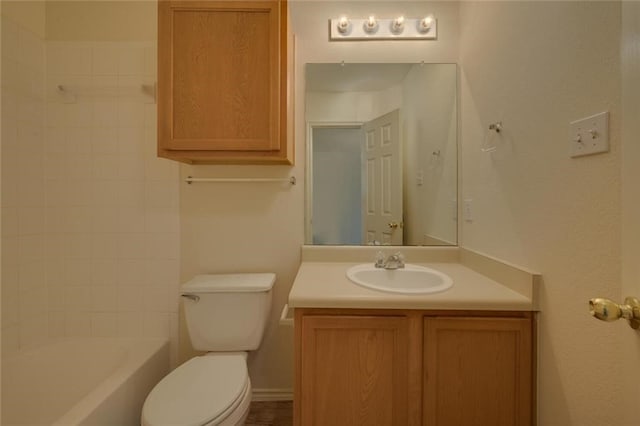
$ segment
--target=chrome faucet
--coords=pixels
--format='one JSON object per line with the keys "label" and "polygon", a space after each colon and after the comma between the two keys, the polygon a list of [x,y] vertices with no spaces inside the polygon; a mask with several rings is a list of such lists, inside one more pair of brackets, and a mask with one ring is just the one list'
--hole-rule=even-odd
{"label": "chrome faucet", "polygon": [[389,255],[385,260],[385,255],[381,252],[377,252],[376,258],[374,266],[377,268],[392,270],[403,268],[405,267],[404,256],[399,252]]}

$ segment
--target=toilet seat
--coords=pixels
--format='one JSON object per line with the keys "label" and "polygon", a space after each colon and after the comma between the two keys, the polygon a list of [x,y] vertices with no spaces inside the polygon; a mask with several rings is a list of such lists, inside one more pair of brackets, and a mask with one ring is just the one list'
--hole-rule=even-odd
{"label": "toilet seat", "polygon": [[147,397],[142,410],[142,426],[174,425],[187,426],[197,426],[219,424],[232,414],[247,399],[247,395],[251,393],[245,355],[237,353],[230,354],[216,353],[193,358],[174,370],[159,382]]}

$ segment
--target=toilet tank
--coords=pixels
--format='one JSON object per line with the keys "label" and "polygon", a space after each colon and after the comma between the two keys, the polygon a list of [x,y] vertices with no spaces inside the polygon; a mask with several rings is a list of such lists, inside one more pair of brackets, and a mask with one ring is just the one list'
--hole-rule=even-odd
{"label": "toilet tank", "polygon": [[208,352],[241,351],[257,350],[261,342],[270,312],[273,286],[275,279],[275,273],[251,273],[249,274],[219,274],[199,275],[181,286],[181,290],[187,327],[192,345],[195,349]]}

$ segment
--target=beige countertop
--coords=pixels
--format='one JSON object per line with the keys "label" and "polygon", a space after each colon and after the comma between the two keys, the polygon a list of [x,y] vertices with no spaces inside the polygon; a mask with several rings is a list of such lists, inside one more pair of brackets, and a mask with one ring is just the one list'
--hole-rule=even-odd
{"label": "beige countertop", "polygon": [[289,308],[311,307],[320,308],[367,308],[390,309],[435,309],[458,310],[527,311],[535,310],[534,301],[529,297],[483,275],[458,262],[431,262],[427,263],[411,262],[413,264],[430,267],[451,277],[454,284],[449,290],[439,293],[419,295],[406,295],[373,290],[355,284],[346,277],[346,272],[349,267],[364,262],[328,262],[303,260],[296,277],[289,295]]}

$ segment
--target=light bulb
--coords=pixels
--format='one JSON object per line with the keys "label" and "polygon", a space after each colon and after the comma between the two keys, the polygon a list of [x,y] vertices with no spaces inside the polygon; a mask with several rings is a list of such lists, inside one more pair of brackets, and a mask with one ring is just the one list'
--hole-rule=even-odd
{"label": "light bulb", "polygon": [[346,34],[350,29],[351,25],[350,20],[345,16],[343,16],[339,18],[337,26],[338,32],[342,34]]}
{"label": "light bulb", "polygon": [[371,15],[364,21],[363,28],[366,33],[374,33],[378,28],[378,23],[375,17],[376,16]]}
{"label": "light bulb", "polygon": [[429,31],[435,21],[433,15],[429,15],[421,19],[418,23],[418,31],[422,33],[425,33]]}
{"label": "light bulb", "polygon": [[399,17],[393,20],[391,24],[391,29],[392,33],[397,34],[401,33],[403,31],[404,27],[405,20],[404,16],[399,16]]}

